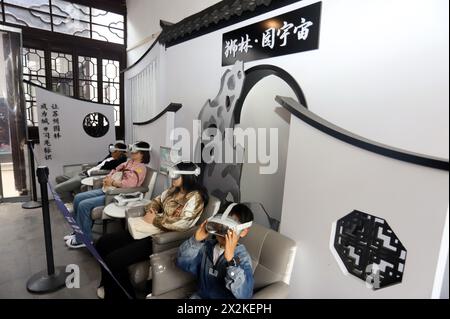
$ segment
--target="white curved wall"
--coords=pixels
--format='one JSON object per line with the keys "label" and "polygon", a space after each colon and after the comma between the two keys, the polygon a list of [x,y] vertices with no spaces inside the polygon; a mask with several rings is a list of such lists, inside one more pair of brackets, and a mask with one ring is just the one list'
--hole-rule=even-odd
{"label": "white curved wall", "polygon": [[[445,243],[444,231],[448,209],[449,193],[449,172],[408,163],[378,155],[343,142],[321,132],[293,116],[291,121],[289,151],[286,172],[285,190],[280,232],[297,241],[297,254],[291,279],[290,298],[431,298],[435,284],[442,285],[443,281],[435,282],[436,271],[441,258],[445,264],[448,254],[448,234],[446,240],[447,251],[441,252],[441,245]],[[407,251],[403,280],[400,284],[374,291],[366,287],[365,282],[351,275],[344,275],[329,248],[332,224],[354,210],[358,210],[385,219]]]}
{"label": "white curved wall", "polygon": [[[278,105],[274,100],[274,96],[278,94],[295,98],[295,94],[289,86],[281,79],[272,75],[263,79],[255,85],[249,93],[243,105],[241,116],[241,122],[239,126],[244,129],[249,128],[266,128],[267,138],[270,135],[269,128],[276,128],[278,131],[278,146],[276,151],[269,149],[269,139],[267,142],[266,151],[276,157],[278,168],[275,174],[267,175],[260,174],[260,167],[264,165],[259,162],[254,164],[244,163],[242,168],[241,185],[241,200],[245,202],[257,202],[262,203],[269,215],[279,221],[281,218],[281,212],[283,199],[285,175],[289,135],[290,113]],[[261,185],[256,188],[255,185]]]}

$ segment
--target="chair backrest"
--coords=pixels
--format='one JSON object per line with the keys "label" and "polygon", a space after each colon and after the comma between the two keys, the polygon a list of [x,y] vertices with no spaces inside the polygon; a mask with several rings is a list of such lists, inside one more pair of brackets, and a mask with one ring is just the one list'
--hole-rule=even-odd
{"label": "chair backrest", "polygon": [[256,223],[267,228],[270,228],[276,231],[279,230],[273,228],[270,222],[270,218],[266,211],[261,203],[255,202],[251,202],[247,203],[243,203],[248,207],[249,207],[252,212],[254,216],[254,223]]}
{"label": "chair backrest", "polygon": [[156,173],[153,169],[148,166],[146,166],[146,174],[143,183],[140,185],[143,187],[148,187],[148,192],[144,194],[145,199],[146,198],[149,198],[149,194],[151,194],[152,190],[150,185],[153,179],[157,177],[154,177]]}
{"label": "chair backrest", "polygon": [[219,199],[211,195],[210,194],[208,203],[200,217],[196,224],[196,225],[200,225],[204,221],[210,217],[218,213],[220,206],[221,203]]}
{"label": "chair backrest", "polygon": [[252,264],[254,272],[254,289],[257,290],[278,281],[282,281],[289,285],[290,277],[292,272],[297,246],[295,241],[281,234],[270,229],[254,223],[250,229],[249,234],[239,241],[246,247],[252,259]]}
{"label": "chair backrest", "polygon": [[151,199],[154,190],[158,172],[147,166],[147,170],[145,178],[143,183],[142,186],[148,186],[149,191],[145,194],[144,198],[149,199]]}
{"label": "chair backrest", "polygon": [[157,173],[153,190],[151,197],[152,198],[154,198],[162,194],[169,186],[169,181],[170,183],[168,176],[159,172],[157,172]]}

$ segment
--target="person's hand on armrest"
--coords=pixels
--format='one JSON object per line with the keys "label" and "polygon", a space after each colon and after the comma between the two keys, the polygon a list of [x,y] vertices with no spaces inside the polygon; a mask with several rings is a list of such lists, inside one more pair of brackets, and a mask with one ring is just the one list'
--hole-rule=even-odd
{"label": "person's hand on armrest", "polygon": [[147,210],[145,215],[144,216],[144,221],[150,224],[153,224],[153,222],[156,217],[156,213],[154,209],[150,208],[151,209]]}
{"label": "person's hand on armrest", "polygon": [[103,181],[103,186],[106,187],[112,186],[113,180],[110,176],[108,176],[104,178]]}

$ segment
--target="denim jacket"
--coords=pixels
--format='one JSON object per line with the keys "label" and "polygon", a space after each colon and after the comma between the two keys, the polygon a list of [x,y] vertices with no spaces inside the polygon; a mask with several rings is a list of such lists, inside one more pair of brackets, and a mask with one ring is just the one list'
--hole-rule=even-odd
{"label": "denim jacket", "polygon": [[191,237],[181,245],[178,251],[177,265],[182,269],[195,275],[198,279],[199,289],[197,293],[198,297],[206,299],[250,299],[253,294],[253,288],[254,282],[251,258],[244,245],[240,244],[237,245],[234,256],[240,263],[236,266],[228,266],[222,253],[214,266],[213,261],[213,251],[218,240],[212,239],[201,242],[196,241],[195,237]]}

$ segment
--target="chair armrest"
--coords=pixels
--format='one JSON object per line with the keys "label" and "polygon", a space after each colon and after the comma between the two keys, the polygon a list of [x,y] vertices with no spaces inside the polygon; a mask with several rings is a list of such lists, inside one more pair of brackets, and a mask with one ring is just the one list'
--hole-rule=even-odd
{"label": "chair armrest", "polygon": [[100,206],[93,208],[91,211],[91,219],[93,220],[97,220],[102,219],[103,215],[103,211],[105,207],[106,206]]}
{"label": "chair armrest", "polygon": [[109,189],[106,193],[106,196],[115,196],[121,194],[125,194],[139,192],[145,193],[148,192],[148,187],[134,187],[132,188],[117,188],[110,190]]}
{"label": "chair armrest", "polygon": [[130,207],[126,209],[126,218],[131,218],[144,216],[145,214],[145,209],[146,205],[141,205],[143,206],[136,206]]}
{"label": "chair armrest", "polygon": [[94,178],[93,179],[93,189],[98,189],[103,187],[103,178],[101,177],[96,177]]}
{"label": "chair armrest", "polygon": [[159,245],[164,245],[173,242],[186,240],[195,234],[197,227],[194,227],[190,229],[185,231],[175,231],[165,232],[153,235],[152,238],[153,242]]}
{"label": "chair armrest", "polygon": [[110,170],[95,170],[90,173],[90,176],[104,176],[109,174],[110,172]]}
{"label": "chair armrest", "polygon": [[269,285],[263,288],[258,291],[253,295],[253,299],[287,299],[288,297],[289,289],[289,285],[282,281],[280,281]]}
{"label": "chair armrest", "polygon": [[98,164],[91,163],[87,163],[89,164],[81,164],[81,170],[84,171],[92,168],[96,166]]}
{"label": "chair armrest", "polygon": [[157,296],[182,287],[196,280],[192,274],[185,272],[176,265],[178,247],[170,250],[155,254],[150,257],[150,261],[152,273],[152,296]]}

